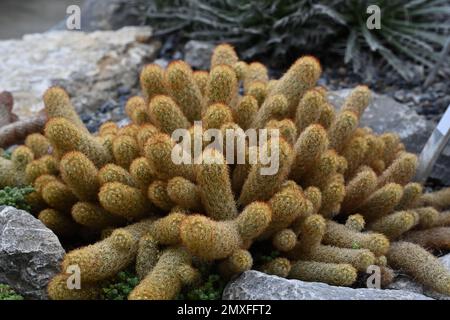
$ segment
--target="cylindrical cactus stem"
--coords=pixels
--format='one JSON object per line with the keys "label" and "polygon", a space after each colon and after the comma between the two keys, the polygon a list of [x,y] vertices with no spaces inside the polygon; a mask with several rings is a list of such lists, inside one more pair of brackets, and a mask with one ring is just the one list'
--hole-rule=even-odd
{"label": "cylindrical cactus stem", "polygon": [[272,218],[272,212],[269,205],[263,202],[252,202],[251,204],[247,205],[244,209],[234,221],[240,235],[243,241],[250,241],[260,235],[266,230],[270,223]]}
{"label": "cylindrical cactus stem", "polygon": [[101,186],[109,182],[119,182],[128,185],[132,187],[136,187],[138,185],[132,175],[126,170],[122,167],[114,164],[107,164],[99,170],[98,175],[98,179]]}
{"label": "cylindrical cactus stem", "polygon": [[439,219],[440,215],[438,211],[435,208],[431,207],[422,207],[424,208],[419,208],[411,210],[414,211],[418,216],[418,228],[423,229],[427,229],[432,227],[435,226]]}
{"label": "cylindrical cactus stem", "polygon": [[71,237],[75,235],[79,232],[79,226],[67,215],[56,210],[52,209],[44,209],[39,213],[38,218],[42,223],[60,237]]}
{"label": "cylindrical cactus stem", "polygon": [[140,151],[138,144],[135,138],[127,135],[120,135],[114,138],[112,147],[113,153],[115,159],[117,164],[128,170],[130,165],[135,158],[139,157]]}
{"label": "cylindrical cactus stem", "polygon": [[226,123],[233,122],[233,116],[231,108],[221,103],[216,103],[207,107],[203,115],[202,119],[202,123],[205,130],[212,129],[218,129],[222,127]]}
{"label": "cylindrical cactus stem", "polygon": [[293,250],[288,253],[289,257],[294,259],[298,259],[308,253],[312,251],[319,246],[325,233],[326,229],[326,222],[324,218],[320,215],[316,214],[309,216],[305,219],[299,225],[299,230],[295,233],[299,233],[298,241],[296,245]]}
{"label": "cylindrical cactus stem", "polygon": [[136,136],[136,140],[138,143],[139,147],[141,151],[144,149],[144,146],[148,139],[154,135],[160,132],[154,125],[147,123],[147,124],[140,126],[139,132],[138,132]]}
{"label": "cylindrical cactus stem", "polygon": [[125,106],[125,112],[132,121],[134,123],[140,125],[147,123],[151,120],[150,119],[147,113],[147,108],[145,100],[142,97],[136,96],[129,98]]}
{"label": "cylindrical cactus stem", "polygon": [[410,209],[416,206],[417,205],[422,194],[423,188],[421,184],[412,182],[405,185],[403,192],[403,195],[399,203],[395,209],[399,211],[401,210],[405,210]]}
{"label": "cylindrical cactus stem", "polygon": [[237,61],[233,66],[233,70],[235,71],[238,81],[240,81],[244,80],[245,75],[247,72],[249,65],[244,61]]}
{"label": "cylindrical cactus stem", "polygon": [[225,221],[215,221],[201,215],[188,215],[181,225],[181,237],[183,245],[194,255],[206,260],[212,260],[223,259],[231,255],[237,249],[241,248],[244,243],[248,243],[262,233],[266,229],[270,222],[271,214],[270,208],[266,203],[256,202],[247,206],[239,216],[235,220]]}
{"label": "cylindrical cactus stem", "polygon": [[133,290],[128,297],[129,300],[167,300],[174,299],[181,290],[184,285],[192,285],[197,281],[199,274],[192,266],[191,256],[184,248],[169,248],[164,250],[158,261],[150,272]]}
{"label": "cylindrical cactus stem", "polygon": [[262,265],[259,269],[263,272],[267,274],[273,275],[285,278],[288,276],[291,270],[291,264],[289,260],[285,258],[279,257],[276,258]]}
{"label": "cylindrical cactus stem", "polygon": [[340,248],[332,246],[326,245],[320,245],[315,247],[311,250],[302,255],[302,259],[321,262],[332,263],[340,263],[349,264],[356,268],[359,271],[366,272],[368,267],[375,263],[375,256],[370,250],[366,249],[360,249]]}
{"label": "cylindrical cactus stem", "polygon": [[164,245],[176,245],[181,242],[180,231],[181,225],[186,217],[184,213],[173,210],[171,213],[164,217],[158,219],[151,225],[149,233],[159,244]]}
{"label": "cylindrical cactus stem", "polygon": [[34,133],[29,135],[28,135],[26,139],[25,140],[25,145],[31,149],[36,159],[49,154],[51,150],[51,145],[47,138],[41,134],[39,133]]}
{"label": "cylindrical cactus stem", "polygon": [[207,82],[208,84],[209,73],[206,71],[194,71],[193,75],[194,79],[195,82],[201,93],[204,98],[206,94]]}
{"label": "cylindrical cactus stem", "polygon": [[439,212],[439,215],[435,222],[434,226],[450,226],[450,211],[446,211],[444,212]]}
{"label": "cylindrical cactus stem", "polygon": [[237,79],[236,74],[232,68],[226,65],[219,65],[211,69],[209,76],[206,95],[207,101],[207,106],[216,103],[221,103],[233,107],[237,97],[238,91],[238,83]]}
{"label": "cylindrical cactus stem", "polygon": [[354,213],[357,207],[361,205],[373,192],[376,188],[377,182],[377,176],[373,170],[369,167],[364,167],[347,184],[345,189],[345,196],[343,201],[341,207],[342,212],[347,213]]}
{"label": "cylindrical cactus stem", "polygon": [[94,203],[88,202],[78,202],[72,207],[71,212],[72,218],[79,224],[87,227],[93,229],[99,230],[107,228],[125,224],[126,220],[111,214],[107,211],[98,205]]}
{"label": "cylindrical cactus stem", "polygon": [[129,220],[134,219],[138,219],[148,215],[151,208],[150,204],[141,190],[118,182],[111,182],[102,186],[98,195],[100,204],[111,213]]}
{"label": "cylindrical cactus stem", "polygon": [[332,177],[322,190],[322,198],[323,196],[322,204],[320,208],[319,213],[325,217],[331,218],[332,217],[339,213],[340,205],[344,198],[345,194],[345,183],[344,178],[341,174],[337,174],[333,177]]}
{"label": "cylindrical cactus stem", "polygon": [[414,175],[415,175],[418,163],[417,156],[413,154],[404,152],[389,166],[379,178],[378,182],[378,186],[380,187],[388,183],[396,183],[401,185],[405,185],[410,182]]}
{"label": "cylindrical cactus stem", "polygon": [[304,195],[307,200],[309,200],[308,210],[311,210],[309,211],[308,211],[310,215],[318,213],[319,210],[322,204],[322,197],[323,199],[322,193],[319,188],[312,186],[310,186],[304,190]]}
{"label": "cylindrical cactus stem", "polygon": [[202,110],[204,107],[204,102],[202,94],[195,81],[191,67],[186,63],[182,61],[174,61],[167,66],[166,74],[167,82],[171,90],[170,93],[181,110],[188,120],[192,121],[200,119]]}
{"label": "cylindrical cactus stem", "polygon": [[420,203],[426,206],[432,206],[440,210],[450,208],[450,186],[449,188],[445,188],[438,191],[433,192],[429,193],[425,193],[420,199]]}
{"label": "cylindrical cactus stem", "polygon": [[224,259],[230,255],[237,249],[241,247],[242,241],[237,229],[232,221],[227,221],[217,222],[200,215],[190,215],[185,219],[181,225],[181,236],[183,244],[192,254],[206,260]]}
{"label": "cylindrical cactus stem", "polygon": [[72,151],[78,151],[84,154],[98,167],[100,167],[112,161],[112,155],[108,152],[107,148],[100,143],[100,141],[89,134],[83,131],[65,118],[53,118],[48,121],[45,128],[45,135],[56,149],[59,153],[63,154]]}
{"label": "cylindrical cactus stem", "polygon": [[152,166],[157,177],[163,180],[166,180],[176,176],[181,176],[195,182],[194,164],[175,163],[172,158],[172,153],[175,147],[175,142],[166,134],[159,133],[151,137],[146,143],[144,147],[144,154]]}
{"label": "cylindrical cactus stem", "polygon": [[31,149],[26,146],[19,146],[13,150],[11,157],[11,160],[13,168],[16,172],[18,175],[22,176],[22,180],[24,177],[24,173],[28,164],[32,162],[34,159],[34,155]]}
{"label": "cylindrical cactus stem", "polygon": [[150,183],[156,178],[156,174],[155,170],[148,160],[144,157],[139,157],[141,158],[137,158],[131,163],[129,171],[132,178],[138,184],[140,188],[147,188]]}
{"label": "cylindrical cactus stem", "polygon": [[98,281],[110,278],[125,268],[134,261],[138,248],[138,243],[140,238],[147,233],[152,220],[144,220],[126,227],[114,230],[110,236],[94,244],[71,251],[65,255],[62,264],[62,272],[66,272],[70,266],[78,266],[80,270],[81,282],[89,282]]}
{"label": "cylindrical cactus stem", "polygon": [[322,241],[325,244],[331,245],[343,248],[358,248],[367,249],[374,253],[377,256],[384,255],[389,248],[389,240],[382,233],[364,233],[350,229],[344,225],[328,220],[325,234]]}
{"label": "cylindrical cactus stem", "polygon": [[252,96],[257,100],[259,108],[262,105],[266,98],[268,93],[268,86],[266,83],[257,81],[258,82],[254,82],[250,85],[246,94]]}
{"label": "cylindrical cactus stem", "polygon": [[299,217],[307,214],[309,208],[307,202],[307,200],[298,186],[296,186],[283,188],[270,199],[268,203],[272,211],[272,218],[271,223],[265,232],[261,235],[261,239],[267,238],[275,232],[282,230],[290,226]]}
{"label": "cylindrical cactus stem", "polygon": [[365,221],[363,216],[359,214],[355,214],[348,216],[348,217],[346,221],[345,226],[346,227],[353,231],[360,232],[364,230],[365,226]]}
{"label": "cylindrical cactus stem", "polygon": [[380,283],[382,288],[385,288],[394,282],[396,275],[394,270],[386,266],[378,266],[380,267],[381,275]]}
{"label": "cylindrical cactus stem", "polygon": [[80,288],[76,288],[71,289],[68,284],[71,282],[71,273],[66,273],[68,274],[62,273],[64,274],[59,274],[53,277],[48,284],[47,289],[47,294],[51,300],[95,300],[100,298],[101,292],[101,288],[100,284],[96,283],[81,283]]}
{"label": "cylindrical cactus stem", "polygon": [[349,96],[346,99],[342,107],[342,110],[349,111],[353,112],[360,118],[364,112],[365,109],[367,108],[371,101],[371,92],[367,86],[361,85],[353,89]]}
{"label": "cylindrical cactus stem", "polygon": [[68,211],[78,200],[71,190],[68,186],[61,182],[56,180],[57,181],[48,182],[42,189],[41,195],[44,200],[49,206],[58,210],[64,212]]}
{"label": "cylindrical cactus stem", "polygon": [[[16,173],[13,167],[12,161],[4,158],[0,156],[0,189],[7,186],[11,186],[20,185],[26,181],[20,181],[15,173]],[[34,179],[38,177],[41,171],[46,171],[46,169],[42,164],[39,169],[43,170],[35,170],[39,168],[32,168],[39,173],[35,174],[30,174],[27,169],[25,176],[26,180],[32,183]],[[39,162],[34,161],[26,167],[36,167]]]}
{"label": "cylindrical cactus stem", "polygon": [[197,166],[197,180],[202,202],[207,214],[215,220],[227,220],[235,218],[238,214],[232,190],[231,185],[228,167],[222,154],[216,150],[212,149],[206,149],[203,153],[203,163]]}
{"label": "cylindrical cactus stem", "polygon": [[306,92],[301,99],[296,109],[295,119],[295,123],[297,127],[299,133],[303,132],[307,127],[317,122],[321,114],[323,105],[326,103],[325,98],[316,90],[313,89]]}
{"label": "cylindrical cactus stem", "polygon": [[256,114],[251,125],[251,127],[256,129],[263,128],[269,120],[273,119],[280,120],[288,117],[288,103],[286,98],[282,95],[274,95],[267,98],[261,106],[261,107]]}
{"label": "cylindrical cactus stem", "polygon": [[99,136],[104,136],[111,135],[116,136],[119,130],[118,126],[115,122],[109,121],[108,121],[104,123],[99,127],[98,132]]}
{"label": "cylindrical cactus stem", "polygon": [[211,58],[210,69],[212,69],[217,66],[222,65],[226,65],[231,67],[235,65],[238,61],[239,60],[237,55],[234,49],[231,45],[225,43],[219,45],[214,48]]}
{"label": "cylindrical cactus stem", "polygon": [[358,118],[356,114],[350,111],[341,111],[337,116],[335,120],[328,130],[328,135],[330,142],[330,148],[334,149],[339,152],[341,151],[351,137],[358,125]]}
{"label": "cylindrical cactus stem", "polygon": [[322,105],[322,111],[320,116],[318,120],[318,124],[319,124],[328,130],[334,121],[336,116],[334,106],[327,102],[326,103]]}
{"label": "cylindrical cactus stem", "polygon": [[67,120],[84,132],[87,133],[89,132],[78,115],[70,101],[69,97],[65,90],[59,87],[55,86],[46,90],[43,97],[45,109],[46,114],[48,119],[57,118],[63,118]]}
{"label": "cylindrical cactus stem", "polygon": [[383,151],[383,155],[382,159],[387,167],[388,166],[392,163],[397,156],[398,151],[401,149],[401,141],[399,136],[395,133],[384,133],[379,136],[382,141],[384,146]]}
{"label": "cylindrical cactus stem", "polygon": [[39,176],[35,181],[33,185],[34,189],[40,194],[42,194],[42,190],[45,185],[50,182],[56,181],[60,181],[56,176],[48,174],[44,174],[44,175]]}
{"label": "cylindrical cactus stem", "polygon": [[288,102],[288,106],[291,115],[293,115],[301,97],[303,96],[306,91],[314,87],[322,72],[320,64],[316,58],[309,56],[305,56],[298,59],[289,69],[273,86],[270,92],[271,95],[281,94],[285,96]]}
{"label": "cylindrical cactus stem", "polygon": [[175,177],[168,181],[167,187],[167,191],[168,195],[173,202],[180,206],[184,208],[190,209],[194,211],[201,211],[201,202],[200,189],[197,185],[186,179],[182,177]]}
{"label": "cylindrical cactus stem", "polygon": [[357,280],[357,271],[351,264],[344,264],[328,263],[312,261],[296,261],[292,266],[288,276],[290,278],[312,282],[323,282],[331,285],[340,286],[350,286]]}
{"label": "cylindrical cactus stem", "polygon": [[328,150],[322,154],[322,155],[317,161],[314,167],[312,167],[310,173],[306,176],[304,178],[301,184],[305,186],[316,186],[321,189],[325,188],[332,178],[336,175],[338,168],[340,160],[338,154],[333,150]]}
{"label": "cylindrical cactus stem", "polygon": [[232,276],[237,275],[243,272],[251,269],[253,265],[253,259],[251,253],[248,251],[243,249],[239,249],[234,251],[231,255],[224,260],[220,262],[219,267],[219,271],[221,275],[225,278],[231,278]]}
{"label": "cylindrical cactus stem", "polygon": [[166,211],[169,211],[175,204],[170,198],[167,192],[167,183],[166,181],[158,180],[154,180],[150,185],[147,193],[148,197],[152,202],[153,204],[162,209]]}
{"label": "cylindrical cactus stem", "polygon": [[343,148],[342,155],[347,161],[347,169],[345,172],[345,177],[349,178],[353,177],[355,173],[360,166],[364,161],[366,157],[366,153],[371,151],[368,149],[367,140],[363,137],[355,137],[349,140],[347,145]]}
{"label": "cylindrical cactus stem", "polygon": [[256,82],[267,83],[269,80],[268,71],[266,67],[262,64],[257,62],[254,62],[249,64],[244,75],[244,81],[243,85],[245,94],[246,93],[248,93],[249,89],[252,84]]}
{"label": "cylindrical cactus stem", "polygon": [[277,232],[273,235],[272,242],[273,246],[278,250],[282,252],[287,252],[293,250],[297,242],[297,236],[295,232],[291,229],[284,229]]}
{"label": "cylindrical cactus stem", "polygon": [[147,102],[148,103],[155,95],[166,94],[168,93],[168,85],[165,78],[165,73],[163,68],[156,64],[150,64],[145,66],[142,70],[140,74],[140,82],[141,90]]}
{"label": "cylindrical cactus stem", "polygon": [[402,198],[403,190],[402,186],[394,183],[391,183],[384,186],[376,191],[368,198],[363,202],[361,206],[357,207],[357,211],[364,216],[367,221],[372,221],[382,217],[392,212],[401,199]]}
{"label": "cylindrical cactus stem", "polygon": [[159,128],[163,132],[167,134],[171,134],[174,130],[179,129],[186,129],[190,127],[190,123],[181,110],[177,104],[168,96],[160,95],[153,97],[149,104],[148,108],[148,112],[151,122]]}
{"label": "cylindrical cactus stem", "polygon": [[234,117],[237,123],[241,128],[245,130],[249,128],[252,122],[258,111],[258,101],[254,97],[250,95],[245,95],[240,101],[237,105],[235,111],[235,115]]}
{"label": "cylindrical cactus stem", "polygon": [[411,231],[405,234],[402,238],[402,240],[414,243],[428,249],[443,250],[450,250],[450,227],[436,227],[428,229],[425,230]]}
{"label": "cylindrical cactus stem", "polygon": [[[257,163],[252,165],[249,173],[242,188],[239,200],[240,204],[245,205],[257,200],[267,200],[278,190],[282,183],[287,177],[289,173],[293,159],[293,151],[291,145],[281,138],[279,140],[271,138],[263,147],[261,152],[259,158],[263,157],[272,158],[272,162],[269,168],[260,161]],[[277,170],[272,170],[274,165],[277,166]]]}
{"label": "cylindrical cactus stem", "polygon": [[285,119],[281,120],[271,120],[267,122],[266,127],[268,130],[273,129],[279,130],[280,134],[280,136],[290,144],[293,145],[295,144],[297,137],[297,129],[293,121],[289,119]]}
{"label": "cylindrical cactus stem", "polygon": [[79,199],[85,201],[96,200],[98,191],[100,187],[98,176],[98,171],[93,162],[88,159],[85,155],[79,152],[70,152],[65,154],[60,163],[61,177],[66,184]]}
{"label": "cylindrical cactus stem", "polygon": [[430,253],[418,245],[407,242],[394,242],[391,246],[387,256],[389,264],[394,268],[402,270],[422,284],[427,286],[443,294],[450,295],[450,273],[442,264],[439,260]]}
{"label": "cylindrical cactus stem", "polygon": [[136,257],[136,272],[140,280],[144,279],[153,269],[159,259],[160,253],[158,243],[149,233],[139,239],[138,249]]}

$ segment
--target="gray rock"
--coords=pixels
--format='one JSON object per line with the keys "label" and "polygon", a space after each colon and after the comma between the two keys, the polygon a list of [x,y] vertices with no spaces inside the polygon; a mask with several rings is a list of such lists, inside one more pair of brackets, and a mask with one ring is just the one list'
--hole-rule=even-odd
{"label": "gray rock", "polygon": [[151,27],[126,27],[116,31],[99,31],[90,33],[71,31],[52,31],[41,34],[26,35],[20,40],[14,40],[0,41],[0,74],[9,76],[0,76],[0,89],[10,91],[13,95],[15,103],[14,110],[17,115],[24,118],[30,116],[43,107],[42,96],[46,89],[53,85],[59,85],[65,88],[71,97],[77,111],[84,109],[93,110],[109,99],[116,99],[119,94],[117,89],[121,87],[137,88],[138,74],[143,64],[153,59],[159,47],[159,43],[148,43],[152,33]]}
{"label": "gray rock", "polygon": [[189,40],[185,45],[184,49],[185,57],[185,61],[193,67],[199,69],[204,70],[209,69],[211,56],[214,48],[213,44],[206,42],[193,40]]}
{"label": "gray rock", "polygon": [[59,266],[65,252],[55,234],[46,227],[37,219],[27,212],[12,207],[0,206],[0,283],[4,283],[9,285],[17,292],[29,299],[47,299],[46,287],[51,278],[59,272]]}
{"label": "gray rock", "polygon": [[83,31],[110,30],[116,30],[125,26],[135,26],[142,25],[145,21],[145,14],[151,1],[143,0],[86,0],[81,9],[81,22]]}
{"label": "gray rock", "polygon": [[[434,123],[417,114],[413,109],[397,102],[393,99],[387,96],[374,93],[372,102],[366,110],[361,120],[361,125],[370,127],[377,133],[382,133],[388,131],[395,132],[399,135],[409,152],[419,154],[430,136],[435,127]],[[450,143],[444,150],[435,165],[431,177],[438,179],[446,184],[450,185],[450,168],[447,163],[450,163]],[[342,105],[346,96],[351,92],[351,89],[344,89],[340,90],[329,92],[329,100],[337,109]]]}
{"label": "gray rock", "polygon": [[243,273],[239,277],[228,284],[224,291],[222,299],[227,300],[432,300],[424,295],[402,290],[361,289],[355,289],[344,287],[331,286],[323,283],[311,282],[306,282],[298,280],[290,280],[252,270]]}

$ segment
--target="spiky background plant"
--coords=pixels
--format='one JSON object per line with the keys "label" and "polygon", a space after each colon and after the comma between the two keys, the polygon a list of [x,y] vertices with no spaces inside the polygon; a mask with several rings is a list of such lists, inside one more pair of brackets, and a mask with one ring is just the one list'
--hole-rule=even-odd
{"label": "spiky background plant", "polygon": [[[150,8],[147,14],[150,24],[156,28],[158,35],[178,31],[188,39],[233,43],[244,59],[266,58],[270,61],[280,64],[290,56],[289,64],[300,54],[314,54],[320,57],[325,51],[328,55],[330,50],[342,56],[345,63],[351,63],[355,72],[367,72],[367,62],[377,57],[381,57],[405,79],[411,80],[413,74],[410,69],[412,64],[431,68],[440,58],[439,53],[450,34],[450,4],[444,0],[418,0],[414,1],[404,0],[332,0],[328,1],[290,0],[252,0],[248,1],[238,0],[164,0],[155,2]],[[369,16],[367,9],[369,5],[377,5],[381,10],[381,30],[367,30],[366,23]],[[408,61],[410,65],[405,65],[404,60]]]}
{"label": "spiky background plant", "polygon": [[[406,151],[398,136],[392,133],[375,134],[370,128],[359,128],[359,120],[370,103],[371,93],[367,86],[357,86],[337,110],[328,101],[326,88],[316,86],[322,70],[319,61],[311,56],[300,57],[280,79],[269,79],[267,68],[259,63],[248,64],[240,60],[233,47],[224,43],[214,50],[210,71],[194,71],[183,61],[174,61],[165,69],[155,64],[145,66],[140,74],[142,97],[131,97],[125,108],[132,122],[122,128],[111,122],[104,123],[97,134],[90,134],[76,113],[66,92],[58,87],[49,88],[43,97],[48,119],[43,133],[30,136],[11,154],[11,160],[0,158],[0,187],[31,184],[35,190],[26,197],[34,214],[61,238],[90,240],[92,244],[69,251],[62,261],[60,274],[54,277],[48,285],[48,296],[53,299],[94,299],[101,296],[104,282],[133,266],[139,279],[117,291],[121,297],[129,291],[128,299],[174,299],[182,292],[191,292],[197,288],[202,298],[216,298],[219,290],[201,270],[218,272],[223,282],[251,268],[270,274],[307,281],[317,281],[342,286],[352,286],[371,264],[380,266],[384,286],[394,280],[394,269],[404,271],[422,283],[444,294],[450,294],[450,273],[428,249],[450,249],[450,211],[450,188],[423,195],[421,185],[411,181],[417,166],[416,156]],[[240,123],[247,129],[278,128],[281,136],[278,143],[269,132],[269,141],[258,146],[259,162],[249,163],[250,151],[257,147],[246,140],[243,152],[246,163],[228,164],[222,151],[209,148],[200,144],[203,162],[198,164],[174,163],[172,155],[176,142],[171,136],[174,130],[183,128],[195,135],[199,129],[201,137],[212,127],[223,133],[228,129],[241,129]],[[80,267],[81,290],[71,290],[67,287],[68,267],[73,265]],[[264,175],[261,157],[278,152],[278,170],[271,175]],[[260,259],[274,251],[278,252],[269,259]],[[194,122],[202,120],[203,130]]]}

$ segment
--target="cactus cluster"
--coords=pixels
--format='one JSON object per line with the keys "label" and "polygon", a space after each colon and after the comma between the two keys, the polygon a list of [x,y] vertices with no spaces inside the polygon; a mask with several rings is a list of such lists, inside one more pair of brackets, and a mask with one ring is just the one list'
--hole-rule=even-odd
{"label": "cactus cluster", "polygon": [[[230,45],[219,45],[213,52],[210,71],[194,71],[183,61],[173,62],[165,69],[153,64],[143,68],[140,77],[142,97],[132,97],[125,107],[131,122],[122,128],[108,121],[102,125],[97,135],[90,134],[74,111],[67,94],[60,88],[52,87],[45,93],[44,99],[48,120],[43,133],[29,136],[25,144],[14,151],[11,160],[0,159],[0,186],[31,184],[35,191],[27,197],[40,220],[63,238],[95,233],[102,240],[67,253],[62,264],[62,273],[53,279],[48,286],[49,296],[54,299],[88,299],[97,297],[102,283],[134,263],[141,282],[129,295],[129,299],[174,299],[184,287],[199,284],[201,279],[198,269],[203,263],[213,264],[226,279],[252,268],[284,277],[350,287],[370,265],[379,265],[385,285],[392,279],[392,268],[403,270],[423,283],[443,293],[450,294],[450,274],[427,249],[450,249],[450,212],[441,211],[450,207],[449,189],[423,195],[421,184],[411,182],[417,166],[417,158],[406,151],[398,136],[391,133],[376,134],[369,129],[359,127],[359,119],[370,102],[371,93],[366,86],[356,86],[339,111],[328,102],[326,88],[316,86],[322,68],[315,58],[307,56],[298,59],[280,79],[270,80],[264,64],[241,62]],[[228,164],[220,151],[199,145],[203,163],[177,164],[170,158],[176,142],[170,135],[179,128],[195,132],[194,121],[202,120],[202,130],[231,128],[246,129],[276,128],[280,133],[279,144],[259,149],[259,153],[279,151],[278,171],[271,175],[262,175],[263,162]],[[257,242],[280,252],[278,257],[262,264],[255,263],[252,250]],[[68,271],[75,264],[81,271],[81,290],[71,290],[64,285],[70,275]],[[248,143],[244,152],[247,159],[252,147]]]}

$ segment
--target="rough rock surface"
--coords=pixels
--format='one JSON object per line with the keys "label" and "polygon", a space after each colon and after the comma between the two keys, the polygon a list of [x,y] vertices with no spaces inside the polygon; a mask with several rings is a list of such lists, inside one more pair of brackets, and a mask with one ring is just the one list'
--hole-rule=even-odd
{"label": "rough rock surface", "polygon": [[12,40],[0,41],[0,74],[5,75],[0,78],[0,91],[5,90],[10,91],[13,95],[15,103],[14,110],[20,117],[26,117],[43,107],[42,96],[46,89],[53,85],[59,85],[65,88],[72,97],[73,102],[78,111],[85,108],[94,109],[100,106],[106,100],[116,98],[118,87],[137,88],[138,73],[144,63],[151,61],[154,57],[159,47],[159,43],[148,43],[152,33],[151,27],[126,27],[116,31],[100,31],[89,33],[73,31],[50,31],[46,33],[26,35],[20,40]]}
{"label": "rough rock surface", "polygon": [[[444,295],[437,292],[418,283],[414,281],[410,278],[406,276],[400,276],[396,281],[389,286],[390,289],[400,289],[410,291],[428,296],[438,300],[450,300],[450,296]],[[450,272],[450,254],[445,255],[439,258],[439,259]]]}
{"label": "rough rock surface", "polygon": [[65,252],[55,234],[46,227],[37,219],[27,212],[12,207],[0,206],[0,283],[5,283],[9,285],[17,292],[29,299],[46,299],[46,287],[51,278],[59,272],[59,266]]}
{"label": "rough rock surface", "polygon": [[213,49],[214,49],[214,45],[210,43],[201,41],[193,40],[189,40],[185,45],[184,49],[185,57],[185,61],[193,67],[198,69],[203,70],[209,69],[210,65],[210,61]]}
{"label": "rough rock surface", "polygon": [[[361,120],[361,125],[370,127],[377,133],[388,131],[396,132],[400,136],[408,151],[419,154],[435,127],[434,123],[417,114],[414,110],[405,105],[399,103],[387,96],[374,93],[372,102],[366,110]],[[450,185],[450,168],[447,163],[450,163],[450,142],[442,153],[435,165],[431,177],[441,180],[445,184]],[[342,104],[345,98],[351,91],[351,89],[342,89],[344,90],[331,91],[329,97],[330,101],[334,106],[339,108]]]}
{"label": "rough rock surface", "polygon": [[423,295],[407,291],[399,290],[359,289],[355,289],[344,287],[337,287],[315,282],[306,282],[298,280],[290,280],[252,270],[245,272],[240,276],[228,284],[224,291],[223,296],[223,300],[429,300],[431,299]]}

